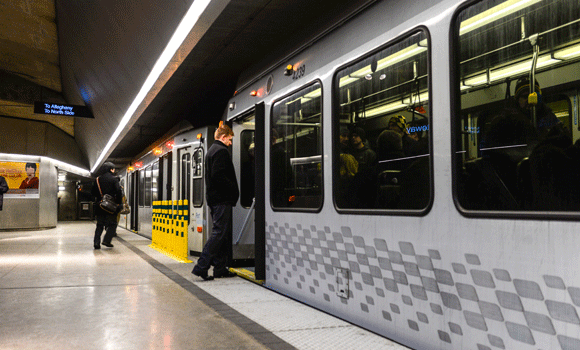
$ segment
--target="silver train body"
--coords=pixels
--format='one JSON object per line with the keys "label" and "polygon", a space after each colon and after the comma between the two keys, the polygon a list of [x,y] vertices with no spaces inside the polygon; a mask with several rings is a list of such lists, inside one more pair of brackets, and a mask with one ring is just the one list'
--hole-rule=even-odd
{"label": "silver train body", "polygon": [[[580,219],[577,194],[578,159],[571,143],[580,139],[578,124],[580,77],[580,5],[575,1],[423,1],[417,2],[377,1],[327,33],[292,55],[283,53],[275,66],[252,66],[240,77],[237,94],[230,100],[224,119],[235,131],[232,155],[243,195],[234,211],[234,242],[240,258],[255,259],[257,275],[262,273],[265,286],[416,349],[580,349],[580,253]],[[388,131],[391,117],[404,116],[403,138],[416,137],[410,148],[397,148],[398,157],[385,156],[383,140],[396,135]],[[538,81],[541,87],[526,87],[540,96],[536,105],[532,95],[521,110],[513,109],[527,77]],[[171,155],[173,199],[178,199],[179,177],[178,135]],[[551,141],[560,127],[562,138],[565,147]],[[358,138],[370,151],[356,152]],[[341,146],[340,135],[348,133],[350,144]],[[191,242],[190,252],[199,251],[202,242]],[[541,106],[547,106],[554,112],[545,117]],[[208,212],[202,215],[207,231]]]}

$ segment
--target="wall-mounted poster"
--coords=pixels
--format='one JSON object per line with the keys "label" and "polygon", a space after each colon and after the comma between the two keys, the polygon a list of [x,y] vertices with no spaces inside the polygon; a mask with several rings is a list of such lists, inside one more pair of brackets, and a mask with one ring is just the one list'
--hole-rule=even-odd
{"label": "wall-mounted poster", "polygon": [[39,198],[39,163],[27,162],[0,162],[0,176],[3,176],[6,180],[9,188],[8,192],[4,194],[4,198]]}

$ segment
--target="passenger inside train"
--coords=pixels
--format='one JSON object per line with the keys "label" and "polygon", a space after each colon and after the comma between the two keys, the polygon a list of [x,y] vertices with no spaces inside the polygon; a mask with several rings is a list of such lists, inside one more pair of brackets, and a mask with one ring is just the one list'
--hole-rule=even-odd
{"label": "passenger inside train", "polygon": [[540,212],[544,214],[580,211],[580,160],[578,151],[580,143],[580,129],[578,123],[578,89],[580,85],[579,9],[567,0],[554,0],[533,3],[518,11],[505,11],[501,18],[489,23],[481,22],[479,18],[495,11],[494,2],[486,1],[460,13],[457,23],[459,36],[456,60],[458,64],[458,110],[455,120],[456,190],[459,207],[467,211],[498,212]]}
{"label": "passenger inside train", "polygon": [[[428,41],[423,32],[418,32],[403,40],[388,46],[370,56],[339,71],[335,79],[339,93],[339,117],[334,122],[339,124],[337,130],[349,130],[353,136],[350,148],[346,149],[341,142],[338,146],[340,162],[340,167],[335,167],[335,178],[339,178],[338,186],[334,187],[335,202],[338,209],[390,210],[422,210],[427,207],[431,194],[429,136],[429,107],[427,51]],[[351,178],[349,186],[344,186],[343,165],[345,161],[345,154],[353,155],[358,164],[358,173]],[[366,154],[373,155],[372,165],[367,160],[372,157],[361,157],[357,145]]]}

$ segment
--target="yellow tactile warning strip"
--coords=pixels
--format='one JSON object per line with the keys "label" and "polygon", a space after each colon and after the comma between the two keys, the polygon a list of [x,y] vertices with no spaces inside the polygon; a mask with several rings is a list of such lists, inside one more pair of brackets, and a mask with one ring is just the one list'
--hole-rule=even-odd
{"label": "yellow tactile warning strip", "polygon": [[159,247],[154,244],[150,244],[149,247],[163,254],[176,261],[183,263],[190,263],[194,262],[186,258],[185,259],[179,256],[173,254]]}
{"label": "yellow tactile warning strip", "polygon": [[246,279],[257,284],[262,285],[264,284],[264,280],[257,280],[255,277],[255,273],[252,271],[242,268],[229,268],[230,272],[234,273],[240,276],[241,277]]}

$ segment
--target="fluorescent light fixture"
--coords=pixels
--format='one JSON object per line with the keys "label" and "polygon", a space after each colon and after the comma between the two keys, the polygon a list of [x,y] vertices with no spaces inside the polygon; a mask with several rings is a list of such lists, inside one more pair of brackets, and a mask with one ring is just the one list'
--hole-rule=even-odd
{"label": "fluorescent light fixture", "polygon": [[181,21],[175,32],[154,66],[139,92],[121,120],[117,128],[100,154],[91,171],[93,172],[98,168],[108,152],[128,123],[139,106],[143,101],[170,61],[199,19],[201,15],[207,7],[211,0],[195,0]]}
{"label": "fluorescent light fixture", "polygon": [[49,157],[28,155],[0,153],[0,160],[7,161],[23,162],[24,161],[34,162],[36,163],[45,162],[49,161],[56,165],[59,169],[85,177],[91,177],[91,173],[86,169],[81,168],[77,166],[66,163]]}
{"label": "fluorescent light fixture", "polygon": [[58,187],[59,191],[64,191],[65,189],[65,187],[64,186],[60,186]]}
{"label": "fluorescent light fixture", "polygon": [[510,0],[487,10],[460,23],[460,35],[465,34],[481,27],[492,22],[496,21],[522,9],[528,7],[541,1],[542,0]]}
{"label": "fluorescent light fixture", "polygon": [[[416,44],[414,44],[389,56],[377,61],[377,71],[379,71],[394,65],[402,61],[425,52],[427,49],[427,39],[425,39]],[[355,72],[341,78],[339,83],[339,87],[343,87],[360,79],[360,78],[364,78],[373,73],[369,64]]]}
{"label": "fluorescent light fixture", "polygon": [[319,88],[303,96],[299,97],[298,98],[288,102],[286,102],[286,105],[289,105],[296,102],[297,101],[304,101],[306,102],[318,97],[320,97],[322,92],[320,88]]}
{"label": "fluorescent light fixture", "polygon": [[565,49],[559,50],[554,53],[553,57],[557,59],[566,60],[574,58],[580,56],[580,43],[579,45],[575,45]]}
{"label": "fluorescent light fixture", "polygon": [[[403,101],[391,103],[389,104],[374,108],[365,112],[364,114],[367,118],[387,113],[392,111],[404,109],[408,107],[412,103],[411,98],[405,98]],[[422,102],[427,102],[429,97],[428,92],[423,92],[425,93],[420,94],[418,99],[416,94],[412,100],[419,100]]]}
{"label": "fluorescent light fixture", "polygon": [[322,92],[320,88],[319,88],[305,95],[304,94],[304,98],[312,99],[321,96],[321,92]]}
{"label": "fluorescent light fixture", "polygon": [[[556,51],[553,55],[545,54],[539,57],[536,64],[536,69],[546,68],[561,62],[563,60],[568,60],[580,56],[580,44],[574,46]],[[489,83],[496,82],[510,76],[514,76],[531,70],[532,59],[530,59],[525,61],[507,66],[496,70],[492,68],[490,74],[490,79]],[[487,78],[487,74],[483,73],[467,79],[462,83],[461,90],[465,90],[470,88],[479,86],[488,83]]]}

